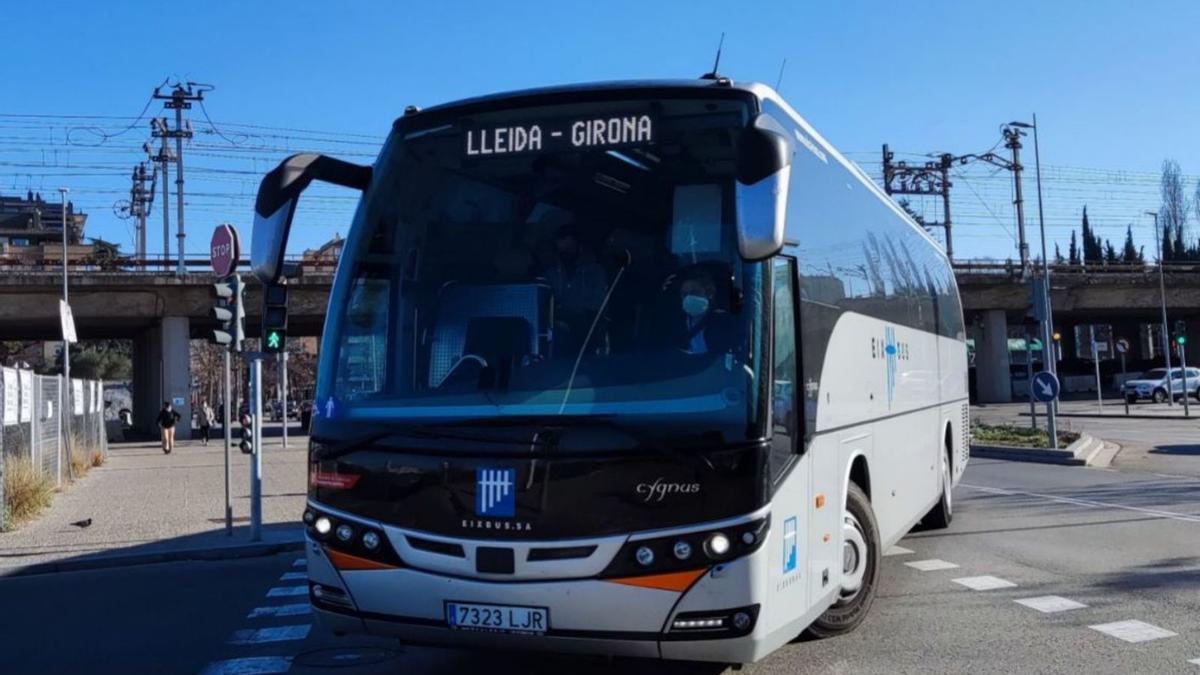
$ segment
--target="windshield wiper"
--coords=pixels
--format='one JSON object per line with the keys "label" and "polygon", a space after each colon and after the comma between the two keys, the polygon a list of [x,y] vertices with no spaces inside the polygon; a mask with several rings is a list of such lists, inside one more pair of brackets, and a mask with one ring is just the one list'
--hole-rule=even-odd
{"label": "windshield wiper", "polygon": [[[451,423],[457,426],[479,427],[528,426],[537,426],[557,430],[570,428],[574,429],[592,427],[604,428],[625,435],[634,440],[638,446],[661,454],[674,455],[678,452],[661,445],[659,440],[638,429],[618,422],[615,414],[608,414],[546,415],[523,415],[470,418]],[[534,445],[559,447],[561,439],[560,434],[552,434],[548,440],[539,439]]]}
{"label": "windshield wiper", "polygon": [[[465,440],[486,443],[510,445],[546,445],[545,441],[529,440],[517,438],[506,438],[467,434],[449,433],[442,431],[436,431],[432,429],[440,429],[441,425],[424,424],[423,425],[382,429],[348,440],[329,449],[313,459],[317,461],[326,461],[338,458],[361,449],[365,446],[392,436],[440,440]],[[388,450],[388,448],[371,448],[382,450]]]}

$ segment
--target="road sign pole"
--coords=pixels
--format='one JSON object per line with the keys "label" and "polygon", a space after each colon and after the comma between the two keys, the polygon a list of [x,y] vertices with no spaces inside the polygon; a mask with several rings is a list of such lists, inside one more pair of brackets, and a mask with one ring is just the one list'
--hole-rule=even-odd
{"label": "road sign pole", "polygon": [[1190,416],[1190,412],[1188,398],[1188,387],[1186,357],[1186,349],[1184,344],[1179,344],[1180,352],[1180,362],[1182,381],[1182,387],[1181,396],[1184,407],[1185,418]]}
{"label": "road sign pole", "polygon": [[1029,399],[1031,426],[1033,430],[1037,430],[1036,410],[1035,399],[1033,392],[1033,378],[1032,359],[1031,336],[1027,329],[1025,336],[1027,375],[1027,382],[1029,390]]}
{"label": "road sign pole", "polygon": [[283,351],[279,356],[279,376],[281,392],[280,397],[282,408],[282,417],[283,421],[282,432],[282,446],[285,450],[288,446],[288,423],[289,419],[288,412],[288,382],[287,378],[288,358],[287,352]]}
{"label": "road sign pole", "polygon": [[233,532],[231,497],[231,482],[230,459],[231,435],[231,362],[230,349],[226,347],[224,351],[223,368],[223,408],[222,419],[224,442],[224,477],[225,499],[225,528],[227,536],[232,536]]}
{"label": "road sign pole", "polygon": [[[1126,360],[1125,350],[1118,345],[1118,348],[1120,352],[1121,361],[1122,379],[1121,388],[1123,391],[1127,379]],[[1129,411],[1129,400],[1127,395],[1122,391],[1122,397],[1124,401],[1125,413],[1128,417]]]}
{"label": "road sign pole", "polygon": [[1094,363],[1095,378],[1097,391],[1097,397],[1098,411],[1103,414],[1102,392],[1098,348],[1095,337],[1094,325],[1089,324],[1089,335],[1091,344],[1092,356]]}
{"label": "road sign pole", "polygon": [[252,441],[254,450],[251,456],[251,473],[250,478],[251,500],[250,508],[251,526],[251,539],[256,542],[261,541],[261,525],[262,515],[261,502],[262,454],[263,450],[262,439],[262,355],[254,354],[250,359],[250,412],[252,424]]}

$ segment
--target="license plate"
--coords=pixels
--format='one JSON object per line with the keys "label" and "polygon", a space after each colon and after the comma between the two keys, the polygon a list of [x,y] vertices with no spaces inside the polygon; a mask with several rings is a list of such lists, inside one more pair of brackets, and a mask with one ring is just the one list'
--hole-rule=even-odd
{"label": "license plate", "polygon": [[540,635],[545,633],[548,628],[548,608],[452,602],[446,602],[446,622],[451,629]]}

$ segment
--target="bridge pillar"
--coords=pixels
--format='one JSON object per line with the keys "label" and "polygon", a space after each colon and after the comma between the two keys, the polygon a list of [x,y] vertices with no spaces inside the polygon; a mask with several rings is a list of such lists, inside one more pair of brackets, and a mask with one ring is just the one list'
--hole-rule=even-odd
{"label": "bridge pillar", "polygon": [[976,387],[979,403],[989,403],[1010,402],[1012,398],[1012,389],[1009,362],[1008,339],[1005,310],[987,310],[982,313],[982,331],[976,347]]}
{"label": "bridge pillar", "polygon": [[142,332],[134,340],[133,386],[134,390],[134,423],[141,431],[158,436],[156,419],[164,401],[171,400],[181,417],[176,429],[176,439],[182,440],[191,438],[190,326],[188,317],[164,317],[158,325]]}

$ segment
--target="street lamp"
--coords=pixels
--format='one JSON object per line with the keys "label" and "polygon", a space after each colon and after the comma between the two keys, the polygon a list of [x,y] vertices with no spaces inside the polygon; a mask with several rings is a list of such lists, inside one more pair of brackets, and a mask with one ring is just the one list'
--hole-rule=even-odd
{"label": "street lamp", "polygon": [[[1171,370],[1170,350],[1167,312],[1166,308],[1165,285],[1161,244],[1162,238],[1158,225],[1158,211],[1146,211],[1145,214],[1153,217],[1160,285],[1160,297],[1162,324],[1162,337],[1164,348],[1164,357],[1169,381]],[[1167,395],[1168,406],[1173,406],[1173,395]]]}
{"label": "street lamp", "polygon": [[[1040,165],[1040,151],[1036,113],[1033,113],[1033,124],[1015,121],[1007,126],[1033,130],[1035,149],[1035,166],[1038,202],[1039,225],[1042,265],[1041,263],[1044,316],[1042,321],[1043,367],[1051,373],[1056,373],[1056,367],[1054,350],[1052,310],[1050,288],[1050,278],[1044,222],[1044,214]],[[1049,401],[1047,405],[1048,432],[1052,447],[1057,448],[1055,411],[1056,401]]]}

